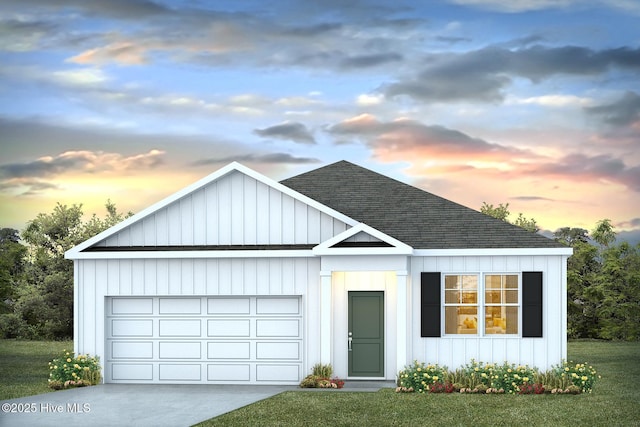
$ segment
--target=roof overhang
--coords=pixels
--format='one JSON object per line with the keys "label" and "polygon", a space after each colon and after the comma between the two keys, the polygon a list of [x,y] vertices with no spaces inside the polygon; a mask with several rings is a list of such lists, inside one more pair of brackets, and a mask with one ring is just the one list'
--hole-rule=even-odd
{"label": "roof overhang", "polygon": [[414,256],[550,256],[554,255],[569,256],[573,254],[573,248],[569,247],[560,247],[556,248],[482,248],[436,249],[416,249],[413,253]]}

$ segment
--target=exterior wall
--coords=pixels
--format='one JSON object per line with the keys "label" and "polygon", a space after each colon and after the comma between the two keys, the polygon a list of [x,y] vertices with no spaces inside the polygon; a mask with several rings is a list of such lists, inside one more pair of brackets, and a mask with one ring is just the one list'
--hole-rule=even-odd
{"label": "exterior wall", "polygon": [[348,229],[345,223],[315,209],[240,172],[235,171],[184,197],[146,217],[94,246],[107,246],[228,245],[277,244],[318,244]]}
{"label": "exterior wall", "polygon": [[233,259],[193,259],[75,260],[74,331],[74,352],[99,355],[104,361],[105,351],[105,296],[216,296],[239,295],[291,295],[302,296],[304,332],[305,340],[303,371],[307,372],[313,364],[320,362],[319,340],[313,338],[320,336],[321,328],[319,319],[320,281],[320,260],[316,258],[264,258],[258,259],[237,258]]}
{"label": "exterior wall", "polygon": [[[415,359],[429,363],[437,363],[455,369],[473,359],[489,363],[501,363],[505,361],[518,364],[527,364],[543,369],[547,369],[567,357],[566,340],[566,255],[552,256],[460,256],[412,257],[411,262],[411,281],[409,302],[412,315],[408,330],[409,335],[407,364]],[[498,336],[487,337],[462,335],[453,337],[445,336],[438,338],[422,338],[420,332],[420,272],[459,273],[520,273],[524,271],[543,271],[543,338],[504,337]]]}

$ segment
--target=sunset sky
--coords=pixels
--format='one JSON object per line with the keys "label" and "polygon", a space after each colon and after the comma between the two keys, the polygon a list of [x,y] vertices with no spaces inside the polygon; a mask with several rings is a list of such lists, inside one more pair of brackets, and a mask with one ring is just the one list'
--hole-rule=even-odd
{"label": "sunset sky", "polygon": [[56,203],[83,204],[85,212],[103,214],[105,201],[110,198],[120,210],[136,212],[235,160],[278,181],[343,158],[475,209],[486,203],[509,203],[513,220],[520,211],[547,230],[570,226],[592,229],[598,219],[609,218],[624,239],[640,240],[640,0],[519,0],[345,1],[69,0],[3,0],[0,4],[0,226],[21,229],[40,212],[50,212]]}

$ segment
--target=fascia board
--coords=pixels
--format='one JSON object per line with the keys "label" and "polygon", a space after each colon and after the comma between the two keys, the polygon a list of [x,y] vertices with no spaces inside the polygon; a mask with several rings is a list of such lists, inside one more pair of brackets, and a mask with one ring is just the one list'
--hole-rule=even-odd
{"label": "fascia board", "polygon": [[185,196],[234,171],[240,172],[292,197],[321,211],[331,216],[352,226],[358,223],[351,218],[289,188],[237,162],[232,162],[222,168],[150,206],[110,228],[83,242],[65,252],[65,258],[70,259],[80,259],[80,252],[100,241],[113,235],[125,228],[167,206]]}
{"label": "fascia board", "polygon": [[549,255],[556,256],[558,255],[569,256],[573,254],[573,248],[568,247],[566,248],[506,248],[454,249],[416,249],[413,253],[414,256],[540,256]]}
{"label": "fascia board", "polygon": [[315,255],[312,250],[259,250],[237,251],[148,251],[98,252],[80,252],[72,259],[81,260],[120,259],[197,259],[208,258],[212,259],[231,258],[287,258],[314,257]]}

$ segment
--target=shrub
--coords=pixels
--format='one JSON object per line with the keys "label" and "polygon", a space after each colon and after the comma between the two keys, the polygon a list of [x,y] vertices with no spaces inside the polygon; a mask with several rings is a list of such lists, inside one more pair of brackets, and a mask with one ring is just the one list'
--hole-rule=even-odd
{"label": "shrub", "polygon": [[593,386],[598,378],[596,370],[585,362],[584,364],[564,361],[561,364],[553,367],[552,372],[563,380],[559,388],[566,389],[573,385],[580,389],[581,392],[586,393],[591,393]]}
{"label": "shrub", "polygon": [[50,387],[54,389],[58,389],[87,386],[99,384],[101,380],[101,368],[98,356],[92,357],[88,355],[74,355],[64,349],[63,355],[49,362],[49,368],[50,372],[48,382]]}
{"label": "shrub", "polygon": [[316,364],[312,369],[312,373],[304,378],[299,385],[302,388],[330,388],[339,389],[344,387],[344,381],[336,377],[332,379],[333,369],[330,364],[322,365],[324,364]]}
{"label": "shrub", "polygon": [[323,364],[317,363],[312,369],[312,375],[324,378],[329,378],[331,377],[333,373],[333,369],[331,364]]}
{"label": "shrub", "polygon": [[457,391],[464,393],[508,393],[512,394],[573,393],[590,392],[597,378],[596,371],[592,366],[563,361],[561,365],[552,367],[549,371],[541,372],[536,368],[520,365],[510,364],[506,362],[501,365],[472,361],[451,373],[446,367],[414,361],[412,365],[399,372],[396,391],[408,392],[412,391],[438,393],[442,392]]}
{"label": "shrub", "polygon": [[447,372],[447,368],[443,366],[421,363],[423,362],[414,361],[412,365],[408,366],[398,374],[399,386],[409,390],[411,388],[415,391],[421,393],[428,392],[431,386],[435,383],[443,383]]}

